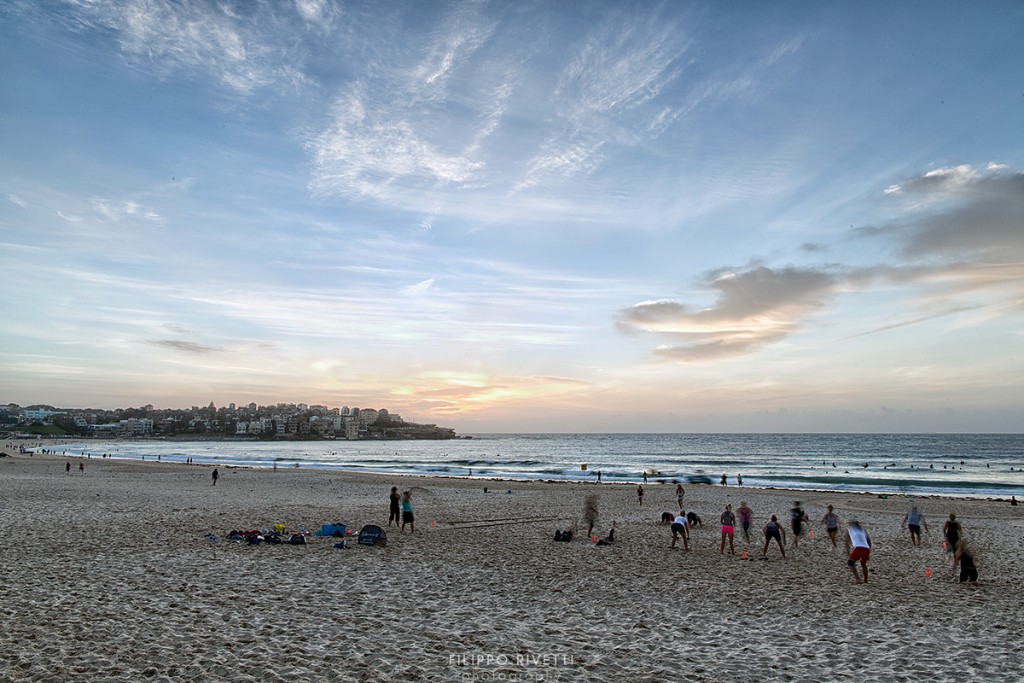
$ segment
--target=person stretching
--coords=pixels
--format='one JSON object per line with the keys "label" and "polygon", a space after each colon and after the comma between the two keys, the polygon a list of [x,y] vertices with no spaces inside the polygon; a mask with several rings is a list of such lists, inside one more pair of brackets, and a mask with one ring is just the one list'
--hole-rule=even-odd
{"label": "person stretching", "polygon": [[688,535],[687,520],[685,515],[681,509],[678,515],[673,521],[671,525],[672,535],[672,542],[670,547],[674,549],[678,538],[681,537],[683,541],[684,549],[689,550],[688,542],[689,538]]}
{"label": "person stretching", "polygon": [[770,542],[773,538],[776,541],[784,559],[785,557],[785,530],[778,522],[776,515],[772,515],[769,522],[765,526],[763,530],[765,541],[762,556],[766,557]]}

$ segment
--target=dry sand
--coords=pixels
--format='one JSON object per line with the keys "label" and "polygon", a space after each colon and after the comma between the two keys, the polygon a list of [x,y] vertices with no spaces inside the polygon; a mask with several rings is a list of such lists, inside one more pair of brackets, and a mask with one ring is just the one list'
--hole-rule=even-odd
{"label": "dry sand", "polygon": [[[63,456],[0,457],[3,533],[0,549],[0,680],[5,681],[989,681],[1024,681],[1024,645],[1021,641],[1024,508],[993,501],[918,498],[931,529],[922,547],[913,547],[901,526],[908,498],[688,485],[685,500],[707,523],[694,531],[691,551],[669,550],[670,532],[657,524],[661,512],[675,510],[674,486],[651,484],[641,508],[632,486],[394,477],[293,469],[274,471],[221,467],[218,486],[211,486],[212,467],[90,459],[67,475]],[[387,493],[392,485],[413,489],[416,534],[389,530],[387,547],[332,548],[335,539],[310,538],[308,546],[257,546],[205,539],[238,528],[315,529],[328,522],[387,525]],[[802,499],[815,531],[783,560],[774,547],[766,561],[719,554],[719,515],[725,503],[751,502],[758,531],[771,512],[786,520],[794,497]],[[834,551],[819,522],[829,502],[844,520],[858,517],[874,539],[870,584],[854,585],[841,547]],[[981,581],[973,587],[956,583],[938,532],[950,510],[956,512],[977,555]],[[617,543],[601,548],[581,537],[568,544],[552,542],[553,531],[582,518],[584,497],[599,493],[601,534],[616,520]],[[761,539],[745,544],[738,536],[736,551],[759,557]]]}

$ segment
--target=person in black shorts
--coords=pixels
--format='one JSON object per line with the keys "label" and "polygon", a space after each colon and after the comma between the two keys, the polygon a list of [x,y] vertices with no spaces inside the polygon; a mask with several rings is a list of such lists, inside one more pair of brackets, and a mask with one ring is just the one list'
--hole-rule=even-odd
{"label": "person in black shorts", "polygon": [[808,516],[801,507],[800,501],[794,501],[794,506],[791,510],[791,522],[794,538],[794,548],[798,547],[798,542],[803,530],[803,524],[810,521]]}
{"label": "person in black shorts", "polygon": [[401,500],[402,514],[402,523],[401,530],[403,533],[407,523],[410,527],[410,532],[414,533],[415,529],[414,524],[414,515],[411,500],[411,489],[404,492]]}
{"label": "person in black shorts", "polygon": [[944,523],[943,533],[946,543],[946,550],[953,555],[953,566],[955,570],[957,559],[955,555],[957,546],[962,537],[962,529],[960,523],[956,521],[956,517],[955,513],[950,513],[948,520]]}
{"label": "person in black shorts", "polygon": [[776,515],[772,515],[769,522],[765,525],[764,530],[765,542],[762,554],[763,557],[766,557],[770,542],[773,538],[777,543],[784,559],[785,557],[785,531],[781,524],[779,524]]}
{"label": "person in black shorts", "polygon": [[388,523],[390,527],[393,520],[397,527],[400,523],[400,505],[401,495],[399,494],[397,486],[393,486],[389,495],[390,503],[390,511]]}
{"label": "person in black shorts", "polygon": [[921,545],[921,530],[922,524],[927,532],[928,527],[923,515],[914,501],[911,501],[912,506],[910,510],[903,520],[903,527],[909,530],[911,540],[913,545]]}
{"label": "person in black shorts", "polygon": [[978,573],[973,554],[967,546],[964,540],[961,538],[958,543],[954,556],[954,572],[957,562],[960,566],[959,583],[977,583],[978,577]]}
{"label": "person in black shorts", "polygon": [[686,518],[682,510],[674,520],[671,525],[672,535],[672,540],[670,548],[675,548],[677,540],[681,536],[685,550],[689,550],[689,538]]}

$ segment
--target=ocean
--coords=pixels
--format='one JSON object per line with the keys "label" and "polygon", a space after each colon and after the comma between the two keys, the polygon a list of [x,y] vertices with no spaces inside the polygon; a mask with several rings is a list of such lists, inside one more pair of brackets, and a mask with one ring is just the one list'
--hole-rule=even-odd
{"label": "ocean", "polygon": [[1024,434],[476,434],[469,438],[439,441],[334,441],[166,440],[159,439],[84,441],[59,446],[67,454],[183,462],[187,460],[213,466],[296,467],[398,474],[492,478],[594,481],[628,483],[641,481],[645,472],[650,483],[690,483],[703,476],[718,485],[724,473],[728,484],[758,487],[979,497],[1024,496]]}

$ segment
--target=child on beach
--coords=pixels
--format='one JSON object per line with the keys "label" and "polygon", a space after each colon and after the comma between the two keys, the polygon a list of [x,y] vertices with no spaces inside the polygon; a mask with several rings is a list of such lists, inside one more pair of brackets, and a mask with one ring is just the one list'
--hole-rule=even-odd
{"label": "child on beach", "polygon": [[675,492],[678,506],[679,510],[683,510],[683,505],[685,492],[683,487],[681,484],[677,484]]}
{"label": "child on beach", "polygon": [[637,490],[637,494],[639,505],[642,506],[643,502],[644,491],[642,485],[638,485]]}

